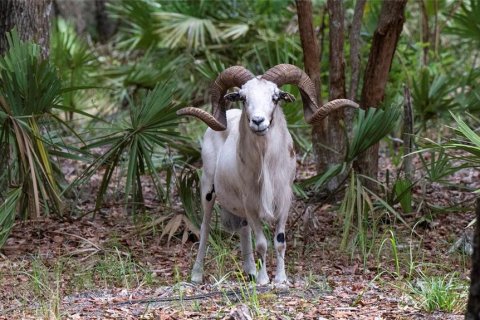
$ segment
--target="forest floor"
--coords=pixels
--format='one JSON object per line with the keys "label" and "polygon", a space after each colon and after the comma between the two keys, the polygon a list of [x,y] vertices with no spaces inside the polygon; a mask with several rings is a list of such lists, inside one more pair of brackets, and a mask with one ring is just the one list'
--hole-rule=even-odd
{"label": "forest floor", "polygon": [[[404,216],[409,227],[399,222],[384,221],[376,227],[376,236],[367,247],[370,251],[365,254],[340,249],[342,223],[338,213],[338,205],[330,205],[317,201],[295,200],[288,223],[286,264],[290,285],[259,287],[246,281],[239,269],[239,250],[236,237],[217,231],[212,238],[206,260],[205,285],[194,285],[189,282],[189,275],[197,250],[197,240],[180,226],[170,239],[161,236],[162,228],[154,221],[168,213],[179,214],[183,212],[179,203],[168,208],[155,201],[151,189],[145,189],[148,213],[134,218],[126,214],[122,201],[110,196],[100,214],[92,215],[95,198],[91,192],[99,183],[99,177],[93,178],[89,194],[75,205],[79,219],[39,219],[16,223],[7,243],[0,252],[0,319],[60,318],[65,319],[462,319],[468,288],[470,257],[460,251],[448,252],[453,243],[466,232],[466,227],[474,218],[472,193],[444,185],[420,183],[414,187],[415,209],[422,203],[421,211]],[[479,172],[466,170],[458,173],[451,180],[454,184],[478,188]],[[440,307],[429,307],[433,295],[441,295],[439,299],[448,300]],[[267,265],[271,278],[275,263],[273,251],[270,247]]]}

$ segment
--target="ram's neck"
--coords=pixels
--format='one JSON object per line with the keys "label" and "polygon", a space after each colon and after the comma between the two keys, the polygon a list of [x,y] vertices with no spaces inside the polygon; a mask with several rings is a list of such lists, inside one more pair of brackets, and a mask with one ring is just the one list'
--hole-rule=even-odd
{"label": "ram's neck", "polygon": [[259,136],[252,132],[249,127],[246,115],[243,112],[239,124],[239,136],[237,150],[237,161],[239,170],[243,184],[249,186],[249,190],[244,191],[248,194],[252,194],[261,199],[261,203],[259,208],[262,217],[273,218],[275,209],[275,190],[289,184],[291,175],[289,162],[290,158],[289,148],[291,148],[291,139],[288,132],[284,115],[281,109],[277,108],[274,115],[272,123],[267,134],[263,136]]}

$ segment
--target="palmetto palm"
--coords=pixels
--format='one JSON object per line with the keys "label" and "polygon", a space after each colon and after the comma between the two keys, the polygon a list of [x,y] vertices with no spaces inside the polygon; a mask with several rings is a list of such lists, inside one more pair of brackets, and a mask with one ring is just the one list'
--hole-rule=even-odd
{"label": "palmetto palm", "polygon": [[67,155],[68,147],[60,142],[54,142],[47,133],[46,127],[59,124],[69,131],[69,127],[52,111],[56,109],[66,112],[75,111],[72,108],[60,105],[61,97],[68,89],[64,89],[54,67],[47,61],[40,58],[40,49],[36,44],[21,42],[16,30],[8,34],[9,49],[4,56],[0,58],[0,149],[4,151],[0,158],[0,167],[6,168],[6,179],[9,191],[5,202],[0,207],[0,244],[7,233],[9,221],[13,221],[16,212],[20,213],[22,217],[37,217],[42,213],[62,213],[61,190],[56,178],[56,168],[51,156],[53,152],[57,155]]}
{"label": "palmetto palm", "polygon": [[[61,79],[64,84],[69,87],[84,87],[93,85],[98,72],[99,64],[98,59],[85,40],[78,36],[73,26],[60,18],[54,24],[50,40],[50,55],[49,59],[56,68]],[[91,94],[85,90],[81,91],[67,91],[62,94],[62,104],[78,108],[89,104],[91,98]],[[73,114],[69,113],[70,121]]]}
{"label": "palmetto palm", "polygon": [[165,83],[158,85],[142,99],[140,103],[130,102],[129,107],[129,116],[118,124],[114,124],[108,133],[97,138],[85,147],[89,149],[102,147],[106,150],[90,165],[77,182],[81,182],[105,167],[96,202],[96,210],[100,208],[113,174],[117,168],[126,168],[125,198],[132,197],[132,203],[135,211],[135,205],[143,203],[143,196],[141,176],[147,173],[151,175],[153,181],[161,196],[162,183],[156,173],[157,169],[152,159],[153,152],[159,148],[164,150],[169,146],[181,145],[184,140],[177,132],[179,120],[175,112],[177,108],[172,102],[173,87],[169,84]]}
{"label": "palmetto palm", "polygon": [[345,170],[349,170],[352,163],[356,158],[360,154],[376,143],[383,139],[388,134],[393,131],[400,118],[400,108],[392,105],[384,110],[380,109],[370,108],[366,111],[362,109],[358,109],[358,114],[354,121],[352,137],[347,146],[344,162],[330,167],[327,171],[319,174],[305,181],[304,185],[308,186],[312,185],[316,189],[321,187],[332,178]]}
{"label": "palmetto palm", "polygon": [[412,95],[415,112],[419,115],[422,125],[425,126],[427,121],[432,118],[440,115],[454,108],[458,105],[452,94],[456,87],[452,85],[451,80],[446,75],[430,71],[428,68],[423,68],[420,73],[420,75],[413,80],[413,86]]}
{"label": "palmetto palm", "polygon": [[453,24],[446,30],[452,34],[458,35],[462,41],[473,40],[474,45],[478,48],[480,47],[480,22],[478,18],[480,14],[480,3],[477,0],[463,1],[460,8],[459,12],[453,15]]}
{"label": "palmetto palm", "polygon": [[[277,15],[275,9],[284,8],[284,4],[277,1],[268,4],[256,1],[151,1],[122,0],[111,4],[110,11],[128,23],[122,26],[119,36],[130,50],[147,49],[151,56],[165,55],[176,61],[173,69],[171,63],[165,63],[163,68],[159,68],[158,72],[164,74],[165,79],[172,78],[182,86],[182,102],[187,103],[204,99],[208,86],[217,74],[226,67],[237,64],[245,65],[255,73],[259,73],[278,63],[300,63],[301,49],[295,36],[288,37],[285,32],[286,27],[294,15],[294,11],[286,15]],[[215,66],[213,73],[203,72]],[[183,66],[178,70],[179,65]]]}

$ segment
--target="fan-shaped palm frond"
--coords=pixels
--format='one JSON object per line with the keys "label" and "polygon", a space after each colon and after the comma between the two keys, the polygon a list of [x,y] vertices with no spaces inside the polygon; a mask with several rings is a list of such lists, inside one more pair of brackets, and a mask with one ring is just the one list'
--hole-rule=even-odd
{"label": "fan-shaped palm frond", "polygon": [[451,110],[457,106],[457,102],[451,94],[455,89],[448,77],[439,73],[433,73],[427,68],[423,68],[421,71],[419,76],[413,79],[413,86],[412,95],[415,112],[419,115],[422,120],[422,124],[425,125],[426,121],[444,112]]}
{"label": "fan-shaped palm frond", "polygon": [[9,235],[15,219],[15,215],[17,211],[19,200],[21,198],[22,190],[20,187],[10,189],[4,202],[5,203],[0,203],[0,248],[3,246]]}
{"label": "fan-shaped palm frond", "polygon": [[152,160],[152,155],[156,146],[164,149],[170,145],[174,147],[183,141],[177,130],[179,120],[175,112],[177,108],[171,102],[173,89],[171,85],[166,83],[158,85],[144,97],[139,105],[131,102],[129,117],[120,125],[113,127],[108,135],[97,138],[96,142],[89,143],[87,149],[102,147],[108,149],[90,165],[77,182],[80,182],[96,173],[102,167],[106,167],[102,180],[96,203],[96,209],[100,208],[109,184],[115,170],[122,166],[123,158],[127,168],[125,190],[126,200],[131,195],[133,199],[134,210],[138,203],[143,204],[142,186],[140,177],[148,171],[152,176],[153,181],[162,197],[163,195],[160,179],[156,174],[156,168]]}
{"label": "fan-shaped palm frond", "polygon": [[54,177],[52,165],[49,154],[49,142],[43,138],[39,122],[44,120],[58,103],[62,92],[60,80],[57,76],[54,69],[48,62],[41,59],[39,47],[31,43],[22,43],[17,33],[14,29],[8,36],[9,48],[4,57],[0,58],[0,109],[3,117],[0,145],[7,146],[7,157],[2,157],[7,163],[7,167],[12,173],[9,179],[9,185],[19,185],[23,191],[20,200],[20,212],[26,217],[30,214],[38,217],[42,211],[52,209],[56,212],[60,212],[60,198],[58,186]]}
{"label": "fan-shaped palm frond", "polygon": [[158,1],[152,0],[145,0],[141,1],[135,0],[124,0],[120,1],[112,1],[107,3],[107,9],[112,17],[118,19],[120,22],[120,31],[117,35],[117,39],[118,47],[131,51],[137,49],[146,49],[156,45],[159,41],[158,35],[154,32],[156,28],[153,23],[152,13],[162,10],[162,6]]}
{"label": "fan-shaped palm frond", "polygon": [[362,109],[358,110],[358,116],[355,121],[354,124],[352,136],[352,141],[347,146],[347,151],[345,161],[350,162],[354,160],[358,155],[378,142],[394,129],[401,117],[401,109],[394,106],[391,106],[385,110],[381,109],[370,108],[366,111]]}
{"label": "fan-shaped palm frond", "polygon": [[384,109],[370,108],[366,111],[362,109],[358,109],[358,114],[354,122],[352,140],[347,145],[347,149],[343,163],[332,165],[327,171],[310,178],[302,183],[303,186],[312,186],[316,189],[319,189],[335,176],[340,174],[346,170],[350,170],[351,164],[356,158],[360,154],[378,142],[394,129],[400,118],[400,108],[394,106]]}
{"label": "fan-shaped palm frond", "polygon": [[[50,60],[55,66],[62,81],[66,87],[83,87],[92,86],[99,67],[99,63],[97,57],[85,41],[77,35],[73,25],[67,23],[62,18],[56,20],[50,39]],[[66,91],[62,94],[63,104],[74,107],[83,106],[83,103],[89,101],[90,96],[86,97],[85,91],[80,91]],[[74,113],[69,113],[70,119]]]}
{"label": "fan-shaped palm frond", "polygon": [[211,19],[207,18],[200,18],[176,12],[158,12],[154,14],[159,22],[160,27],[155,31],[161,39],[161,44],[166,47],[170,48],[185,47],[189,49],[196,49],[206,46],[208,39],[212,43],[218,42],[220,38],[220,32]]}
{"label": "fan-shaped palm frond", "polygon": [[460,11],[453,15],[453,23],[451,27],[447,28],[447,31],[452,34],[458,35],[463,41],[472,40],[478,48],[480,45],[480,2],[476,0],[472,0],[470,1],[465,1],[461,4]]}

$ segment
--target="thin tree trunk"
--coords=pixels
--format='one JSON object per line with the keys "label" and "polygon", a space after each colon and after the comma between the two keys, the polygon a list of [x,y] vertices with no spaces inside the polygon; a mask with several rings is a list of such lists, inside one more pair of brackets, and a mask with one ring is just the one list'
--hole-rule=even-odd
{"label": "thin tree trunk", "polygon": [[321,104],[322,101],[321,96],[321,85],[319,59],[319,48],[313,25],[312,6],[312,2],[309,0],[296,0],[297,12],[300,37],[304,55],[304,62],[305,70],[315,85],[317,97],[317,103]]}
{"label": "thin tree trunk", "polygon": [[356,3],[350,33],[350,57],[351,77],[348,98],[351,100],[355,100],[356,98],[359,79],[360,71],[360,38],[361,26],[365,4],[366,4],[366,0],[358,0]]}
{"label": "thin tree trunk", "polygon": [[98,36],[100,41],[104,43],[109,40],[115,31],[117,26],[115,22],[110,19],[108,15],[106,10],[106,6],[107,0],[95,0],[96,16],[96,23]]}
{"label": "thin tree trunk", "polygon": [[[332,0],[328,0],[327,4],[329,15],[329,100],[332,100],[346,97],[345,78],[345,64],[343,51],[344,47],[344,9],[341,1]],[[317,170],[321,172],[336,164],[343,163],[346,146],[345,128],[341,125],[344,123],[344,110],[333,112],[321,122],[321,134],[315,135],[314,146],[317,156]],[[330,192],[336,190],[344,177],[340,176],[336,176],[327,183],[327,188]]]}
{"label": "thin tree trunk", "polygon": [[[319,42],[319,62],[321,62],[323,58],[325,37],[325,27],[326,29],[325,17],[327,16],[328,10],[327,5],[325,5],[322,10],[321,21],[319,30],[318,34]],[[319,102],[320,104],[321,102],[321,98]]]}
{"label": "thin tree trunk", "polygon": [[467,305],[467,309],[465,317],[466,320],[480,320],[480,198],[477,198],[476,203],[476,217],[477,221],[476,223],[473,244],[472,266],[470,279],[471,279],[468,301]]}
{"label": "thin tree trunk", "polygon": [[403,161],[403,169],[405,173],[405,177],[411,181],[412,181],[414,177],[414,173],[412,161],[412,156],[408,155],[413,151],[413,133],[414,128],[413,111],[411,99],[411,95],[408,86],[404,86],[404,100],[405,98],[404,107],[404,120],[402,133],[404,158]]}
{"label": "thin tree trunk", "polygon": [[[300,37],[302,45],[304,58],[304,63],[306,72],[315,84],[317,98],[317,102],[320,106],[322,104],[321,93],[320,66],[319,49],[313,24],[312,3],[310,0],[296,0]],[[312,136],[314,153],[316,158],[317,170],[321,172],[327,169],[327,163],[322,152],[322,143],[326,136],[326,131],[325,122],[312,126]]]}
{"label": "thin tree trunk", "polygon": [[[358,0],[356,2],[349,36],[350,42],[350,65],[351,73],[350,84],[348,94],[348,99],[355,101],[357,101],[358,89],[359,79],[360,81],[361,57],[360,51],[361,45],[361,41],[360,37],[362,21],[366,0]],[[352,108],[347,108],[344,110],[345,118],[345,123],[349,140],[351,140],[352,136],[353,122],[355,110]]]}
{"label": "thin tree trunk", "polygon": [[429,23],[427,10],[425,5],[424,0],[419,0],[419,3],[421,11],[421,21],[422,39],[421,39],[424,47],[423,48],[423,65],[428,65],[428,56],[429,48],[431,44],[429,42],[430,36]]}
{"label": "thin tree trunk", "polygon": [[9,46],[6,39],[6,33],[10,31],[15,27],[18,31],[20,36],[23,40],[32,40],[40,46],[42,50],[42,55],[45,59],[48,55],[49,47],[49,40],[50,18],[52,11],[52,0],[0,0],[0,54],[5,52]]}
{"label": "thin tree trunk", "polygon": [[[378,24],[377,28],[374,34],[371,48],[367,65],[365,72],[360,105],[365,109],[372,107],[379,107],[384,98],[384,94],[389,72],[399,38],[405,19],[404,13],[407,0],[385,0],[383,2]],[[378,157],[379,145],[378,143],[360,155],[354,165],[357,171],[370,177],[377,179],[378,169]],[[375,188],[374,183],[369,183],[368,187]]]}

